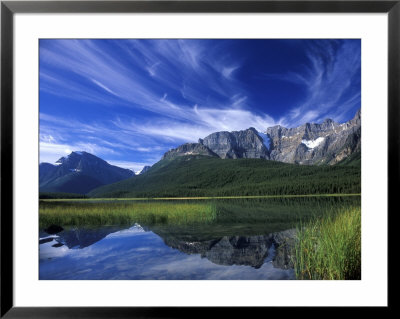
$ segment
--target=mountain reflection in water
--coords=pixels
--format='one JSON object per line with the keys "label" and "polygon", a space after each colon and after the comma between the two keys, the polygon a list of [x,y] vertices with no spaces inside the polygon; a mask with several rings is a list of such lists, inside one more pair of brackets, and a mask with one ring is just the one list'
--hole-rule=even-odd
{"label": "mountain reflection in water", "polygon": [[115,226],[96,228],[74,228],[66,229],[55,235],[50,236],[44,232],[40,232],[40,279],[294,279],[294,273],[292,269],[281,269],[276,267],[286,268],[286,264],[273,262],[275,255],[276,235],[226,236],[218,236],[218,232],[214,232],[215,236],[202,236],[202,232],[195,227],[177,228],[168,225],[145,227],[136,224],[130,228],[125,229]]}

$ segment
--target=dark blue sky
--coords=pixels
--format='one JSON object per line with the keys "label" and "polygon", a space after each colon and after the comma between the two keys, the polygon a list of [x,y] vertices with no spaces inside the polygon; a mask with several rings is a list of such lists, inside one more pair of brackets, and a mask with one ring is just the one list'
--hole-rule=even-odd
{"label": "dark blue sky", "polygon": [[151,165],[158,161],[164,152],[185,142],[195,142],[213,132],[225,130],[242,130],[252,126],[261,131],[276,124],[293,127],[309,122],[321,122],[326,118],[331,118],[338,122],[348,121],[361,106],[361,40],[40,40],[40,161],[53,162],[72,151],[88,151],[116,165],[138,170],[145,165]]}

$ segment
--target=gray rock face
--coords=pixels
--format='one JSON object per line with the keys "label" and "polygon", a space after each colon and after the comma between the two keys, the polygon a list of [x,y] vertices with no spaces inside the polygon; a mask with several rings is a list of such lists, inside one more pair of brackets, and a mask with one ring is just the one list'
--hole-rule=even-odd
{"label": "gray rock face", "polygon": [[250,128],[243,131],[238,131],[228,132],[226,131],[213,133],[198,142],[200,142],[222,158],[262,158],[269,159],[269,152],[262,139],[254,128]]}
{"label": "gray rock face", "polygon": [[271,146],[270,159],[287,163],[310,164],[335,164],[355,152],[361,150],[361,112],[359,110],[353,119],[345,123],[341,124],[337,123],[330,119],[326,119],[322,124],[308,123],[295,128],[286,128],[278,125],[267,129],[266,133],[272,140]]}
{"label": "gray rock face", "polygon": [[172,159],[178,157],[176,156],[197,155],[201,155],[217,157],[217,155],[208,148],[205,146],[199,143],[187,143],[180,146],[165,153],[162,159]]}

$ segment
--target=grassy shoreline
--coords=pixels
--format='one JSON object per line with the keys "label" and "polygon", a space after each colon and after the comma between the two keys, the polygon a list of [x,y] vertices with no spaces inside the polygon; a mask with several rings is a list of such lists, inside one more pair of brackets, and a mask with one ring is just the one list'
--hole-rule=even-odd
{"label": "grassy shoreline", "polygon": [[47,227],[52,224],[59,225],[72,225],[76,226],[97,225],[116,225],[129,224],[134,222],[157,223],[176,223],[174,224],[201,222],[204,223],[210,222],[216,218],[216,209],[214,205],[197,203],[169,203],[155,202],[149,205],[147,203],[139,202],[134,205],[126,203],[121,203],[110,205],[107,203],[102,203],[94,205],[81,205],[78,203],[65,203],[60,207],[58,203],[44,202],[39,205],[39,226],[42,228]]}
{"label": "grassy shoreline", "polygon": [[310,222],[298,228],[295,248],[294,267],[297,279],[326,280],[361,280],[361,208],[357,208],[349,208]]}

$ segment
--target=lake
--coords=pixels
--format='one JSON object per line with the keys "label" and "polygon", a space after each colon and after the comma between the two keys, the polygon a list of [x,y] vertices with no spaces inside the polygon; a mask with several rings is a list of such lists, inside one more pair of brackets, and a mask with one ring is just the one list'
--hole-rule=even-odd
{"label": "lake", "polygon": [[[142,280],[280,280],[295,279],[294,271],[291,267],[290,252],[286,249],[294,244],[295,228],[313,218],[329,214],[341,207],[360,206],[360,196],[353,197],[331,197],[268,199],[242,199],[143,201],[84,201],[40,202],[39,255],[39,279],[44,280]],[[62,231],[51,231],[50,225],[62,226]]]}

